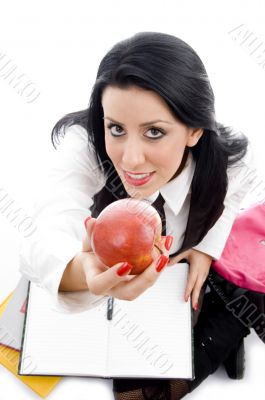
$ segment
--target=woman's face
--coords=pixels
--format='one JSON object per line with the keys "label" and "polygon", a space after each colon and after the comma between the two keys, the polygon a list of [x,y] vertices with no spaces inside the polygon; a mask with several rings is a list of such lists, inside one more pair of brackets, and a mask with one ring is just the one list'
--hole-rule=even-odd
{"label": "woman's face", "polygon": [[[111,86],[107,86],[103,92],[102,99],[102,105],[104,112],[104,123],[106,151],[124,185],[126,192],[132,197],[139,199],[149,197],[172,178],[180,166],[186,145],[190,147],[195,145],[203,133],[203,129],[196,129],[188,127],[178,120],[165,102],[157,93],[134,86],[124,89]],[[151,176],[145,175],[136,181],[137,176],[129,177],[126,172],[133,174],[151,174]]]}

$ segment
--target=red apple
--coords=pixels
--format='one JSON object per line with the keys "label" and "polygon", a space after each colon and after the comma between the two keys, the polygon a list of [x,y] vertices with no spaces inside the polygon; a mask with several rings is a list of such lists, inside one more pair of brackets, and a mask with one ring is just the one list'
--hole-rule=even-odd
{"label": "red apple", "polygon": [[96,220],[91,236],[91,242],[92,250],[96,255],[105,265],[110,267],[120,262],[128,261],[133,267],[130,273],[134,275],[139,274],[148,266],[153,262],[152,252],[155,245],[161,254],[160,245],[162,226],[161,219],[156,209],[145,200],[139,200],[131,198],[126,198],[114,202],[107,206],[99,215]]}

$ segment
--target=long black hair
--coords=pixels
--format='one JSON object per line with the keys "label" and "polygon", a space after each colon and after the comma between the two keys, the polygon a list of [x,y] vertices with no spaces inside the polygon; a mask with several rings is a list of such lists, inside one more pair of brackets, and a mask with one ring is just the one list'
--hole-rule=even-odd
{"label": "long black hair", "polygon": [[180,39],[172,35],[156,32],[140,32],[116,44],[109,50],[100,63],[87,109],[67,114],[56,123],[52,131],[52,141],[54,148],[56,141],[66,128],[77,123],[87,130],[88,141],[94,146],[99,168],[107,176],[115,176],[119,182],[118,176],[106,152],[104,134],[103,110],[101,102],[101,97],[104,89],[109,85],[124,88],[135,86],[148,90],[152,90],[162,97],[178,119],[189,127],[196,128],[203,128],[204,132],[196,145],[190,148],[196,163],[196,167],[192,183],[192,191],[201,210],[206,219],[221,209],[227,190],[228,183],[227,168],[239,160],[246,154],[248,143],[247,137],[241,132],[234,132],[233,128],[226,126],[216,121],[215,112],[215,97],[208,76],[203,63],[192,47]]}

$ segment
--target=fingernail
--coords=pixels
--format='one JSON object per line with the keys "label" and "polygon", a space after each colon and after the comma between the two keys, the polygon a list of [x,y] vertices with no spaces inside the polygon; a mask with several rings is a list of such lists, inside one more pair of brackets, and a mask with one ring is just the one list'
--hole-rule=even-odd
{"label": "fingernail", "polygon": [[168,251],[171,247],[173,242],[174,237],[173,239],[173,236],[170,235],[166,237],[165,246]]}
{"label": "fingernail", "polygon": [[156,268],[157,272],[159,272],[165,267],[169,260],[169,258],[163,254],[159,257],[157,264],[156,263]]}
{"label": "fingernail", "polygon": [[199,305],[197,302],[194,307],[194,310],[197,311],[199,310]]}
{"label": "fingernail", "polygon": [[88,221],[93,217],[90,216],[86,218],[84,222],[85,228],[87,228],[87,225]]}
{"label": "fingernail", "polygon": [[187,302],[189,297],[190,296],[186,295],[184,297],[185,302]]}
{"label": "fingernail", "polygon": [[126,262],[124,262],[117,271],[117,274],[120,276],[122,276],[129,272],[132,268],[132,265]]}

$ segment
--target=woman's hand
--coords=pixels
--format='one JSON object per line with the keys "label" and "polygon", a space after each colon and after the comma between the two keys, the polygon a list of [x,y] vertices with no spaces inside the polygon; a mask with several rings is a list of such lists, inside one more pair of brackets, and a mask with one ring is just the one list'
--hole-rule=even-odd
{"label": "woman's hand", "polygon": [[[153,285],[160,275],[156,268],[157,263],[160,257],[160,251],[154,248],[152,255],[154,261],[139,275],[127,275],[131,270],[127,270],[124,275],[119,276],[117,272],[121,267],[123,263],[121,262],[109,268],[99,260],[93,252],[91,247],[91,243],[90,239],[94,224],[97,219],[90,218],[85,225],[87,233],[83,239],[83,246],[82,251],[79,256],[86,278],[88,287],[91,293],[98,295],[108,295],[119,299],[128,300],[132,300],[136,298],[148,288]],[[167,250],[165,246],[166,237],[162,237],[160,247],[163,252],[162,262],[165,266],[169,260],[169,249]]]}
{"label": "woman's hand", "polygon": [[169,266],[174,264],[185,258],[189,263],[189,274],[184,296],[186,302],[187,301],[192,291],[192,305],[195,310],[199,309],[198,308],[198,304],[200,292],[203,285],[209,273],[210,268],[212,261],[212,257],[207,254],[194,249],[190,249],[182,253],[171,259],[168,264]]}

